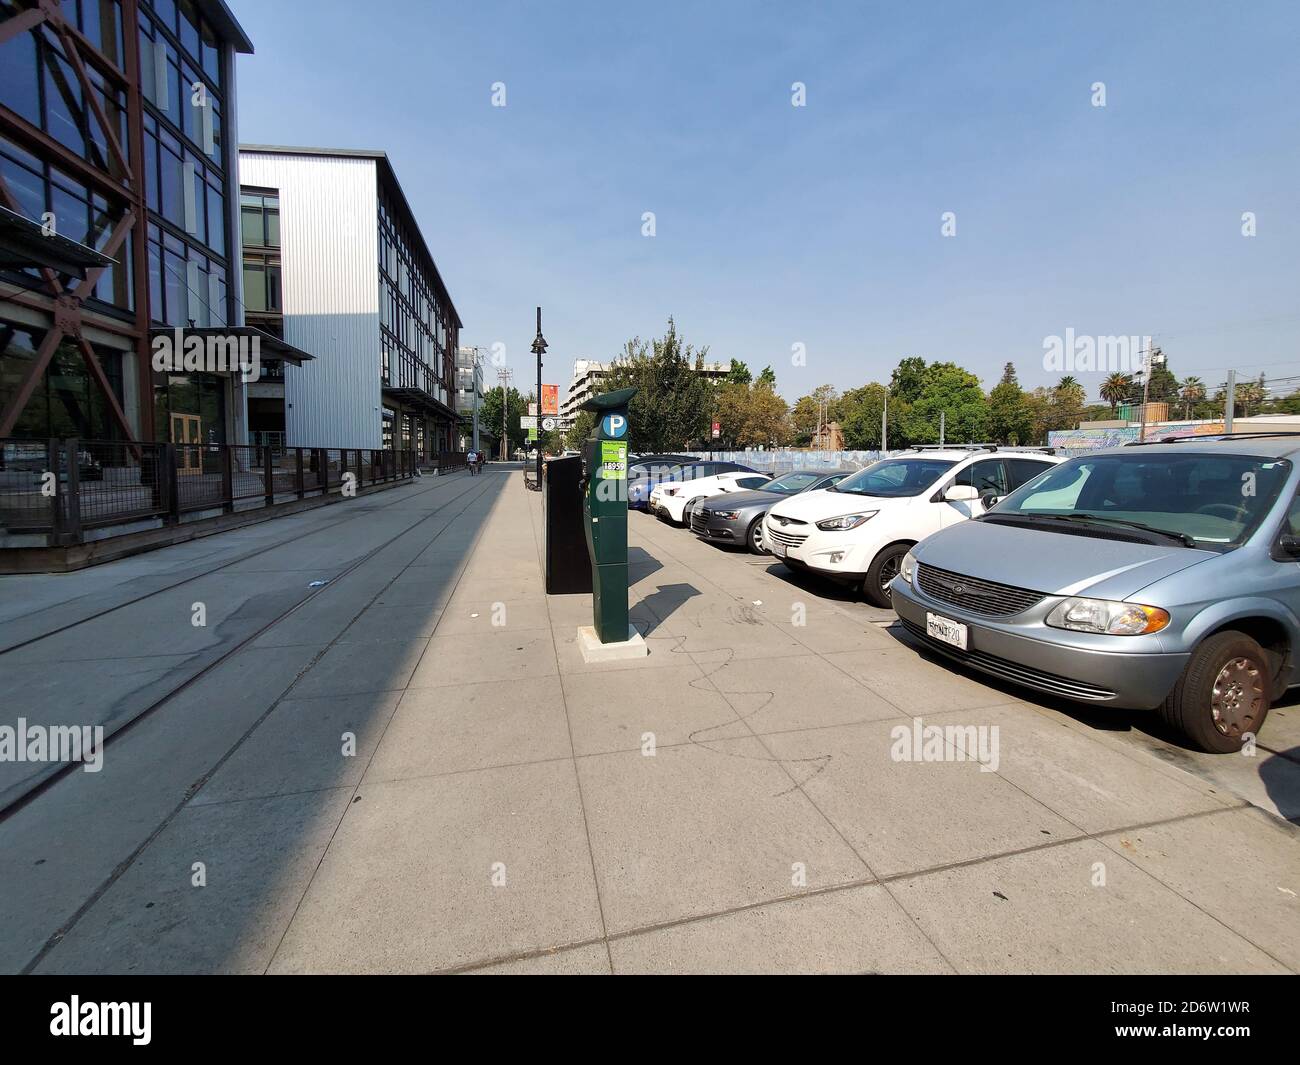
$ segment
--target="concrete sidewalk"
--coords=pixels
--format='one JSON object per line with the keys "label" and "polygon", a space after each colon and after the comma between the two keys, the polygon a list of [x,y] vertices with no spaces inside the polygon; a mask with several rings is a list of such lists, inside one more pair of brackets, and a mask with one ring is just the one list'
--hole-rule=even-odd
{"label": "concrete sidewalk", "polygon": [[[123,972],[1283,972],[1300,970],[1300,844],[1296,829],[1226,789],[1108,731],[920,656],[878,614],[811,593],[763,561],[718,550],[640,514],[631,515],[632,613],[652,651],[638,663],[584,664],[575,637],[591,617],[590,596],[546,597],[539,568],[540,500],[513,474],[489,468],[461,509],[407,530],[367,561],[159,707],[108,749],[102,774],[71,773],[0,825],[0,929],[0,961],[7,970]],[[918,716],[924,724],[972,726],[997,739],[996,768],[958,759],[953,741],[897,757]]]}

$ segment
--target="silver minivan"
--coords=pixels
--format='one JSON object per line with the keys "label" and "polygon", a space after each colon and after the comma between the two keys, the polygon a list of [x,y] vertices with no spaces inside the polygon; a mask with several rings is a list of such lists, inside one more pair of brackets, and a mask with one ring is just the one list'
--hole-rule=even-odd
{"label": "silver minivan", "polygon": [[1300,434],[1238,434],[1106,449],[1068,460],[1020,487],[983,515],[939,532],[911,549],[892,585],[893,606],[904,625],[926,645],[987,674],[1077,702],[1156,710],[1198,748],[1215,752],[1237,751],[1263,725],[1271,702],[1300,681],[1295,654],[1300,644]]}

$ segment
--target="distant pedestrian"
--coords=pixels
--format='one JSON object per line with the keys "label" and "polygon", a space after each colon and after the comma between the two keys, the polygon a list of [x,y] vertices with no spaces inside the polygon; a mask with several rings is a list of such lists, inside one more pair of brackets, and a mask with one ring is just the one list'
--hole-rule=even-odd
{"label": "distant pedestrian", "polygon": [[476,451],[471,450],[467,454],[467,463],[471,476],[477,475],[479,462],[479,457]]}

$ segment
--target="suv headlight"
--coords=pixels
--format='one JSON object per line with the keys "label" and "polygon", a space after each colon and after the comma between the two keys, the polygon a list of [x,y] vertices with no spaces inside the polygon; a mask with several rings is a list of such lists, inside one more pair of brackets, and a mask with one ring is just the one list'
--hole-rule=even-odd
{"label": "suv headlight", "polygon": [[877,510],[857,513],[847,514],[816,522],[816,528],[825,531],[844,531],[856,528],[875,516]]}
{"label": "suv headlight", "polygon": [[1075,597],[1064,600],[1054,608],[1044,621],[1048,625],[1069,630],[1119,635],[1137,635],[1157,632],[1169,625],[1170,617],[1167,611],[1153,606]]}
{"label": "suv headlight", "polygon": [[900,565],[899,576],[908,584],[912,585],[917,561],[915,555],[909,550],[904,557]]}

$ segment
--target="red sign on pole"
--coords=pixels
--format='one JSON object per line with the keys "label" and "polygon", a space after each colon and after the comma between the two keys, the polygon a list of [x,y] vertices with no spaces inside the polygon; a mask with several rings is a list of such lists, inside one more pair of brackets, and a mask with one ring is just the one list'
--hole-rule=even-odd
{"label": "red sign on pole", "polygon": [[712,423],[712,436],[716,438],[720,437],[720,424],[717,420]]}
{"label": "red sign on pole", "polygon": [[542,415],[558,415],[559,411],[559,386],[552,384],[542,384]]}

